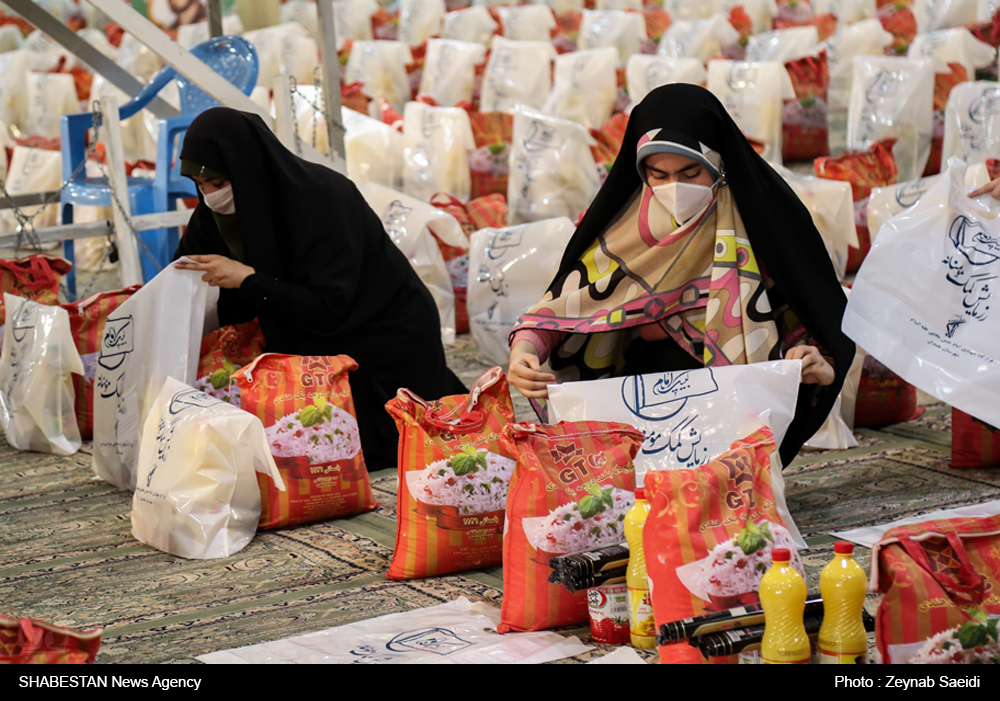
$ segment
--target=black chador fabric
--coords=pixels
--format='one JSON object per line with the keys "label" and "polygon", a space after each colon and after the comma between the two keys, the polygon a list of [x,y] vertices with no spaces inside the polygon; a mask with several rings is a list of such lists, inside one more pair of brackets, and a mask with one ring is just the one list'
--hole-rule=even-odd
{"label": "black chador fabric", "polygon": [[[186,133],[181,158],[227,175],[232,185],[245,264],[256,270],[238,289],[220,290],[219,319],[225,325],[258,318],[270,352],[299,355],[350,355],[360,368],[350,376],[364,453],[370,469],[396,465],[397,432],[383,405],[403,386],[429,400],[467,391],[446,364],[437,310],[433,298],[350,179],[327,168],[302,160],[284,147],[257,115],[216,107],[197,116]],[[199,193],[199,201],[175,256],[213,254],[232,257],[210,210]]]}
{"label": "black chador fabric", "polygon": [[780,450],[785,465],[826,420],[840,391],[855,352],[855,345],[840,331],[846,300],[823,242],[808,211],[784,180],[756,153],[718,99],[704,88],[683,84],[665,85],[649,93],[631,114],[620,152],[605,182],[570,241],[551,289],[558,295],[558,287],[591,244],[617,218],[642,185],[635,161],[639,139],[653,130],[660,129],[657,139],[677,142],[700,152],[699,141],[721,155],[727,180],[755,254],[781,294],[812,337],[834,361],[836,379],[830,387],[801,386],[797,410]]}

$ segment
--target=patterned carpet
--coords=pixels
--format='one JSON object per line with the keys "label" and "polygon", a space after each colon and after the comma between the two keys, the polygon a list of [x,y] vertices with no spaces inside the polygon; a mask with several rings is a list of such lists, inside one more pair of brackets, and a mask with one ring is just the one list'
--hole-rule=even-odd
{"label": "patterned carpet", "polygon": [[[371,474],[379,509],[354,518],[259,534],[244,550],[227,560],[184,561],[140,544],[131,537],[131,496],[91,477],[89,444],[71,459],[17,451],[0,442],[0,614],[35,617],[82,628],[101,626],[106,630],[99,662],[189,663],[202,653],[314,631],[371,617],[450,601],[459,595],[499,605],[503,593],[500,568],[406,583],[385,580],[395,538],[395,475],[391,470]],[[827,531],[874,524],[938,509],[1000,498],[1000,471],[949,470],[950,409],[933,403],[922,417],[909,423],[858,432],[858,449],[804,453],[784,471],[790,510],[811,547],[804,555],[811,587],[816,588],[819,570],[831,557],[833,539]],[[475,362],[475,347],[466,336],[449,353],[452,366],[468,384],[486,368]],[[578,662],[604,654],[610,647],[601,648],[569,661]],[[524,401],[517,404],[519,419],[532,417]],[[588,640],[589,629],[571,631]]]}

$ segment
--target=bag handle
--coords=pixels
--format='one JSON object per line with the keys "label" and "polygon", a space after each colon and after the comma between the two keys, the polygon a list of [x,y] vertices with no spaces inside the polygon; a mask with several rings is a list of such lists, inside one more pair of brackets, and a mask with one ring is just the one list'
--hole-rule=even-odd
{"label": "bag handle", "polygon": [[907,553],[958,603],[976,605],[981,604],[985,597],[985,579],[976,572],[965,550],[963,542],[957,533],[952,532],[945,535],[961,566],[958,573],[958,578],[961,583],[957,583],[946,574],[933,571],[924,548],[907,535],[899,536],[899,542]]}
{"label": "bag handle", "polygon": [[476,409],[481,394],[493,386],[503,378],[502,368],[495,366],[479,377],[472,386],[466,403],[450,410],[435,409],[427,402],[408,389],[402,388],[397,392],[397,398],[401,401],[422,406],[426,409],[423,420],[435,428],[451,431],[455,433],[470,433],[480,430],[485,423],[487,415]]}
{"label": "bag handle", "polygon": [[23,266],[20,260],[11,261],[0,266],[14,277],[23,288],[34,290],[50,285],[57,280],[49,261],[45,256],[34,255],[23,261],[28,263],[27,267]]}

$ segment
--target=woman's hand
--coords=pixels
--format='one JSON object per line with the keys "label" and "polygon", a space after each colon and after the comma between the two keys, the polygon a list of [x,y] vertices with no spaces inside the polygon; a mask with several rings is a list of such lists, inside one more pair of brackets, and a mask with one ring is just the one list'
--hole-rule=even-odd
{"label": "woman's hand", "polygon": [[205,271],[202,280],[212,286],[230,289],[236,289],[240,287],[246,277],[255,273],[254,269],[239,262],[223,256],[214,254],[210,255],[191,255],[186,257],[195,263],[191,263],[181,260],[173,264],[178,268],[188,270]]}
{"label": "woman's hand", "polygon": [[996,199],[1000,200],[1000,178],[996,178],[989,183],[969,193],[968,197],[973,198],[989,193]]}
{"label": "woman's hand", "polygon": [[540,366],[537,350],[531,342],[522,340],[515,342],[512,348],[510,358],[508,376],[509,383],[517,389],[526,397],[530,399],[548,398],[547,385],[555,382],[555,376],[548,373],[539,372]]}
{"label": "woman's hand", "polygon": [[833,383],[835,376],[834,369],[820,353],[817,347],[806,345],[792,347],[787,353],[784,359],[789,360],[802,359],[801,380],[802,384],[818,384],[822,386],[827,386]]}

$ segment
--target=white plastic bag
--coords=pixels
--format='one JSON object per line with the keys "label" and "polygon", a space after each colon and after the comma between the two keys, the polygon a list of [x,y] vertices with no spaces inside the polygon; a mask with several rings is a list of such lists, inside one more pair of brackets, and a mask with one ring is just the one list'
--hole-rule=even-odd
{"label": "white plastic bag", "polygon": [[475,150],[475,143],[468,114],[464,109],[452,107],[434,107],[420,102],[408,102],[404,111],[404,193],[427,203],[435,193],[445,192],[464,202],[468,201],[471,193],[471,178],[467,152]]}
{"label": "white plastic bag", "polygon": [[443,344],[449,345],[455,341],[455,308],[454,293],[449,272],[435,237],[445,243],[467,251],[469,244],[455,218],[443,210],[404,194],[369,181],[359,189],[368,204],[379,217],[386,231],[395,244],[401,249],[434,298],[440,318]]}
{"label": "white plastic bag", "polygon": [[565,216],[575,221],[580,212],[587,208],[599,189],[600,183],[597,168],[590,149],[593,140],[588,131],[577,123],[548,116],[539,112],[518,106],[514,114],[507,198],[509,211],[508,222],[512,225]]}
{"label": "white plastic bag", "polygon": [[[862,349],[856,347],[856,353],[845,377],[844,383],[829,416],[819,430],[804,444],[804,448],[821,449],[845,449],[857,447],[858,443],[853,434],[855,411],[858,389],[866,355]],[[851,292],[850,288],[843,288],[848,299]]]}
{"label": "white plastic bag", "polygon": [[[93,466],[96,476],[122,489],[134,490],[140,437],[144,422],[167,377],[181,378],[190,385],[195,381],[200,345],[210,308],[209,285],[201,279],[203,273],[180,269],[171,264],[123,303],[106,321],[95,373]],[[218,290],[213,288],[213,297],[217,299]]]}
{"label": "white plastic bag", "polygon": [[[120,122],[121,128],[122,142],[126,161],[145,160],[155,162],[157,153],[158,122],[155,118],[147,122],[145,115],[150,114],[144,110]],[[104,97],[114,97],[120,107],[130,98],[100,75],[95,75],[91,88],[91,102],[97,101]],[[165,97],[166,89],[173,86],[176,90],[176,83],[171,83],[159,93],[159,97]],[[99,169],[93,176],[100,176]],[[91,164],[87,164],[88,172]]]}
{"label": "white plastic bag", "polygon": [[714,9],[711,4],[702,0],[663,0],[662,5],[663,9],[668,12],[674,21],[693,21],[705,19],[711,16]]}
{"label": "white plastic bag", "polygon": [[356,41],[352,46],[345,72],[345,85],[361,81],[364,85],[364,93],[373,98],[369,106],[370,116],[377,117],[379,98],[385,98],[391,107],[401,113],[403,106],[410,96],[410,84],[406,66],[413,62],[412,54],[408,45],[404,41]]}
{"label": "white plastic bag", "polygon": [[774,163],[781,163],[783,100],[794,98],[794,89],[783,63],[769,61],[756,63],[719,60],[709,61],[707,88],[718,97],[741,130],[749,137],[765,143],[764,159]]}
{"label": "white plastic bag", "polygon": [[342,108],[342,121],[345,127],[345,146],[348,176],[358,187],[368,182],[374,182],[396,190],[401,190],[403,186],[403,151],[405,146],[403,135],[389,125],[347,108]]}
{"label": "white plastic bag", "polygon": [[810,0],[815,15],[832,14],[836,15],[838,28],[858,22],[877,18],[876,0]]}
{"label": "white plastic bag", "polygon": [[[75,56],[67,51],[64,47],[39,30],[35,30],[26,37],[21,48],[28,52],[30,69],[35,71],[44,72],[50,71],[58,66],[60,59],[65,59],[65,69],[73,66],[75,62]],[[126,47],[125,38],[130,36],[126,34],[121,46]]]}
{"label": "white plastic bag", "polygon": [[773,0],[713,0],[711,7],[713,14],[723,14],[728,17],[733,6],[740,5],[752,20],[752,30],[755,35],[772,29],[772,15],[775,9]]}
{"label": "white plastic bag", "polygon": [[854,73],[848,117],[847,146],[853,149],[866,149],[878,140],[889,137],[897,138],[893,151],[901,180],[912,180],[921,176],[929,156],[933,123],[934,62],[891,57],[858,56],[854,58]]}
{"label": "white plastic bag", "polygon": [[28,109],[27,92],[27,77],[29,70],[29,56],[26,51],[20,50],[0,54],[0,122],[6,130],[13,126],[22,130]]}
{"label": "white plastic bag", "polygon": [[19,49],[23,43],[23,37],[18,27],[14,25],[4,25],[0,27],[0,53],[15,51]]}
{"label": "white plastic bag", "polygon": [[952,89],[945,112],[945,126],[942,153],[942,162],[946,163],[950,157],[955,157],[969,164],[981,163],[990,158],[1000,158],[1000,84],[990,81],[981,81],[959,84]]}
{"label": "white plastic bag", "polygon": [[420,84],[419,93],[433,98],[440,106],[451,107],[462,101],[472,102],[476,66],[485,61],[485,47],[480,43],[443,39],[430,39],[427,43],[425,58]]}
{"label": "white plastic bag", "polygon": [[273,89],[273,78],[278,75],[290,75],[295,77],[298,84],[310,85],[314,83],[314,71],[318,66],[318,50],[317,43],[303,26],[296,22],[289,22],[277,26],[246,32],[244,37],[252,43],[257,51],[259,64],[257,85]]}
{"label": "white plastic bag", "polygon": [[746,49],[746,61],[775,61],[784,62],[817,52],[819,41],[817,28],[813,26],[804,26],[781,29],[749,37]]}
{"label": "white plastic bag", "polygon": [[335,16],[338,50],[343,48],[345,41],[349,38],[353,41],[373,41],[373,34],[371,18],[380,7],[375,0],[339,0],[333,3]]}
{"label": "white plastic bag", "polygon": [[523,6],[502,7],[498,8],[503,30],[503,36],[508,39],[520,41],[551,41],[551,31],[556,25],[552,10],[546,5],[525,5]]}
{"label": "white plastic bag", "polygon": [[468,293],[468,306],[470,330],[478,348],[477,360],[488,365],[507,366],[510,353],[508,338],[519,317],[540,299],[557,271],[562,255],[575,229],[573,222],[564,217],[499,229],[482,229],[472,234],[469,258]]}
{"label": "white plastic bag", "polygon": [[552,385],[548,387],[550,421],[616,421],[634,426],[645,433],[644,443],[634,461],[638,487],[648,470],[693,468],[705,464],[731,448],[732,443],[764,425],[769,425],[779,446],[795,413],[801,373],[801,360],[767,362]]}
{"label": "white plastic bag", "polygon": [[912,9],[916,17],[918,32],[923,33],[931,32],[941,29],[975,23],[977,14],[977,0],[914,0]]}
{"label": "white plastic bag", "polygon": [[[10,195],[18,195],[59,189],[61,182],[61,152],[19,146],[15,146],[5,182],[5,188]],[[46,211],[36,216],[33,221],[36,228],[54,226],[59,222],[58,203],[46,206]],[[0,231],[7,233],[15,232],[18,224],[11,210],[0,210]],[[42,207],[33,206],[20,208],[27,216],[33,216]]]}
{"label": "white plastic bag", "polygon": [[142,83],[148,82],[164,65],[161,58],[154,52],[130,33],[125,32],[118,48],[118,56],[116,63],[134,76]]}
{"label": "white plastic bag", "polygon": [[626,61],[631,55],[640,53],[642,45],[647,38],[644,16],[640,13],[611,10],[602,11],[594,10],[584,10],[578,37],[578,48],[582,50],[610,47],[618,48],[619,67],[624,67]]}
{"label": "white plastic bag", "polygon": [[60,123],[62,115],[76,113],[80,111],[73,75],[65,73],[30,73],[27,77],[27,98],[28,108],[24,128],[25,135],[38,136],[48,139],[54,139],[60,136]]}
{"label": "white plastic bag", "polygon": [[444,0],[400,0],[399,29],[398,40],[413,46],[419,46],[429,38],[433,36],[441,36],[445,16],[447,12]]}
{"label": "white plastic bag", "polygon": [[[193,47],[210,39],[211,37],[207,20],[195,23],[180,25],[177,29],[177,42],[181,47],[189,50]],[[224,35],[242,35],[244,31],[243,25],[238,15],[230,13],[222,18],[222,27]],[[292,0],[282,7],[290,7],[295,3],[301,3],[303,0]],[[313,14],[315,20],[315,6],[313,5]]]}
{"label": "white plastic bag", "polygon": [[950,73],[947,63],[961,63],[965,69],[969,80],[974,80],[976,69],[985,69],[997,62],[997,50],[990,45],[975,38],[967,28],[952,28],[933,32],[926,34],[918,34],[910,45],[907,56],[912,59],[933,59],[935,63],[935,71],[939,73]]}
{"label": "white plastic bag", "polygon": [[541,663],[579,654],[591,650],[574,636],[568,637],[548,631],[498,635],[495,631],[500,623],[500,609],[484,603],[471,603],[464,596],[447,603],[385,616],[286,639],[201,655],[199,661],[218,664],[309,663],[382,664],[522,664]]}
{"label": "white plastic bag", "polygon": [[585,5],[584,0],[533,0],[534,4],[539,4],[543,2],[552,8],[553,12],[557,15],[569,12],[576,12],[583,11]]}
{"label": "white plastic bag", "polygon": [[833,180],[796,173],[781,166],[775,166],[775,170],[782,176],[809,211],[813,221],[823,240],[829,254],[838,278],[843,279],[845,275],[849,247],[859,248],[859,243],[856,230],[851,183]]}
{"label": "white plastic bag", "polygon": [[132,534],[139,541],[171,554],[190,559],[204,559],[229,557],[244,548],[255,535],[261,512],[261,497],[256,472],[269,476],[280,490],[286,489],[271,453],[262,423],[255,415],[197,390],[171,377],[166,380],[144,423],[131,516]]}
{"label": "white plastic bag", "polygon": [[657,55],[673,57],[690,57],[697,58],[704,62],[722,56],[723,48],[737,43],[741,36],[732,26],[725,15],[717,14],[708,19],[693,21],[674,21],[661,38],[657,51]]}
{"label": "white plastic bag", "polygon": [[64,456],[72,455],[81,447],[81,439],[75,413],[72,374],[84,375],[84,368],[73,337],[67,312],[58,306],[50,306],[5,293],[4,300],[6,317],[3,332],[3,350],[0,356],[0,421],[8,443],[17,450],[30,450]]}
{"label": "white plastic bag", "polygon": [[618,62],[617,50],[613,47],[571,52],[557,56],[555,63],[555,78],[553,88],[542,110],[546,114],[577,122],[589,129],[599,129],[611,116],[618,91],[616,73]]}
{"label": "white plastic bag", "polygon": [[992,425],[1000,425],[1000,354],[996,345],[1000,334],[1000,315],[991,309],[994,281],[1000,273],[1000,203],[987,194],[973,200],[967,196],[965,163],[952,159],[946,172],[915,206],[892,217],[881,230],[857,276],[843,322],[843,331],[875,358],[910,383],[949,404]]}
{"label": "white plastic bag", "polygon": [[883,55],[885,49],[893,42],[893,35],[885,30],[878,19],[870,19],[840,28],[821,45],[827,51],[830,75],[828,102],[832,110],[847,110],[853,77],[853,57],[863,55]]}
{"label": "white plastic bag", "polygon": [[650,92],[657,87],[673,83],[686,83],[705,85],[708,77],[703,62],[695,58],[675,58],[637,54],[629,57],[626,66],[626,80],[631,108],[638,104]]}
{"label": "white plastic bag", "polygon": [[484,74],[480,99],[481,111],[509,111],[519,104],[541,108],[551,89],[551,64],[557,53],[550,42],[511,41],[499,36],[493,36],[490,56]]}
{"label": "white plastic bag", "polygon": [[490,46],[494,31],[498,28],[498,24],[494,21],[485,7],[479,6],[447,13],[445,20],[443,38],[479,43],[485,46]]}
{"label": "white plastic bag", "polygon": [[1000,8],[1000,0],[977,0],[977,21],[982,23],[989,22]]}
{"label": "white plastic bag", "polygon": [[640,12],[644,9],[641,0],[597,0],[595,9],[600,10],[630,10]]}

